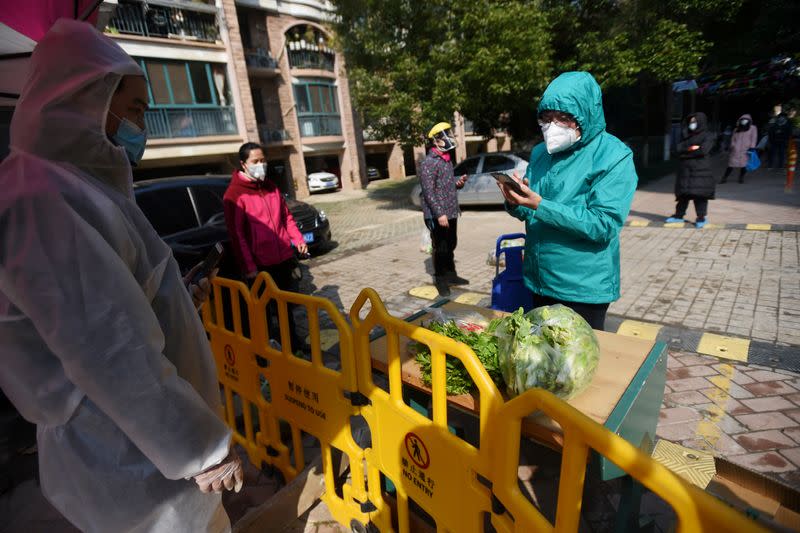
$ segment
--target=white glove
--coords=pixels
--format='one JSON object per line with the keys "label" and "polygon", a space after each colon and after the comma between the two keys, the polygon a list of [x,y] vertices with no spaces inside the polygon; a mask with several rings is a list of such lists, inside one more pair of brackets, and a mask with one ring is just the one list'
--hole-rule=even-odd
{"label": "white glove", "polygon": [[234,490],[238,493],[241,489],[243,484],[243,469],[241,460],[232,448],[227,457],[220,463],[195,476],[194,479],[203,493],[207,493],[213,491],[220,494],[224,488],[228,490]]}

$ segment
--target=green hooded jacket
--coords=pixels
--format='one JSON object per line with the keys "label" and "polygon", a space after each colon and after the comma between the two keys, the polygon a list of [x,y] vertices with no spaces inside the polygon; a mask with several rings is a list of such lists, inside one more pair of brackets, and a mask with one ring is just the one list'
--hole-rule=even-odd
{"label": "green hooded jacket", "polygon": [[581,130],[581,139],[568,150],[549,155],[544,142],[533,147],[526,175],[530,188],[543,197],[537,209],[506,204],[507,212],[526,223],[526,243],[524,263],[525,283],[534,293],[565,301],[585,303],[608,303],[620,298],[620,280],[619,232],[627,217],[638,180],[630,149],[614,136],[606,132],[601,90],[592,75],[586,72],[566,72],[554,79],[545,91],[538,109],[539,113],[550,110],[565,112],[575,117]]}

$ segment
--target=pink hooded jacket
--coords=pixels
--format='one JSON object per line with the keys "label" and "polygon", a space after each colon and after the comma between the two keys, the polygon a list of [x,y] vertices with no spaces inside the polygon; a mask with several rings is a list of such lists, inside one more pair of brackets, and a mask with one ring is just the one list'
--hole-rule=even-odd
{"label": "pink hooded jacket", "polygon": [[261,182],[254,182],[247,179],[236,169],[232,176],[231,182],[224,196],[224,213],[233,251],[244,275],[254,272],[260,267],[276,265],[293,257],[292,244],[298,245],[305,242],[278,187],[268,180]]}
{"label": "pink hooded jacket", "polygon": [[[737,129],[734,131],[731,142],[728,166],[735,168],[742,168],[746,166],[748,161],[747,151],[755,147],[758,141],[757,128],[753,123],[752,118],[749,114],[744,114],[737,121]],[[745,118],[750,120],[750,125],[747,131],[738,131],[738,122]]]}

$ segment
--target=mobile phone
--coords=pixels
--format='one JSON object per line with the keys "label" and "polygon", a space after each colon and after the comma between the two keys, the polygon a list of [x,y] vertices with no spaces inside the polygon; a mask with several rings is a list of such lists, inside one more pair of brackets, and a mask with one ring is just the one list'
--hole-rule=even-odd
{"label": "mobile phone", "polygon": [[508,175],[500,172],[492,172],[491,175],[496,179],[498,183],[508,186],[512,191],[521,196],[525,196],[518,182]]}
{"label": "mobile phone", "polygon": [[190,284],[198,284],[201,279],[209,276],[219,263],[224,252],[224,247],[221,242],[217,242],[203,261],[200,267],[190,281]]}

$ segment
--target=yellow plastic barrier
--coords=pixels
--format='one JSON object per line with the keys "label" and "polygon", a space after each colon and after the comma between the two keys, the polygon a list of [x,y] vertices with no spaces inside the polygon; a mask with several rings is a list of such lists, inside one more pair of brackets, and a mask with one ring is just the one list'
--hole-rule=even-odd
{"label": "yellow plastic barrier", "polygon": [[[267,273],[261,273],[250,290],[240,282],[218,278],[213,281],[212,304],[204,307],[203,318],[217,364],[225,399],[226,421],[234,431],[234,440],[246,449],[250,461],[257,466],[271,465],[279,469],[287,481],[295,477],[305,466],[302,431],[319,440],[327,490],[322,498],[338,520],[352,516],[367,522],[358,502],[367,499],[362,470],[363,451],[352,438],[350,417],[358,414],[358,408],[351,399],[357,390],[351,329],[340,312],[329,300],[279,290]],[[311,343],[311,362],[290,353],[289,304],[304,306],[308,317]],[[324,366],[319,339],[319,311],[327,313],[339,331],[340,371]],[[354,483],[342,486],[342,498],[333,491],[335,471],[332,459],[333,446],[348,456]],[[280,327],[281,351],[269,345],[267,323],[267,306],[272,299],[277,303]],[[281,438],[281,420],[291,429],[291,451]],[[234,394],[240,398],[244,431],[238,426]],[[255,431],[251,405],[256,407],[259,431]],[[249,335],[245,334],[244,323],[249,325]],[[241,303],[245,303],[246,323]]]}
{"label": "yellow plastic barrier", "polygon": [[[492,439],[491,451],[494,492],[500,502],[512,512],[513,521],[507,512],[492,515],[492,524],[500,531],[531,531],[532,524],[539,531],[573,532],[578,530],[587,458],[590,448],[605,456],[643,485],[659,496],[673,508],[678,518],[677,532],[722,531],[753,532],[768,531],[720,501],[687,482],[619,436],[611,432],[547,391],[532,390],[505,403],[489,423],[488,432]],[[560,477],[556,521],[554,527],[534,508],[530,506],[518,487],[517,468],[522,419],[538,409],[561,425],[564,435],[564,444]]]}
{"label": "yellow plastic barrier", "polygon": [[[465,345],[389,315],[380,299],[372,289],[364,289],[353,305],[350,316],[353,326],[360,389],[371,403],[362,407],[361,413],[371,428],[374,446],[365,453],[368,468],[370,500],[378,508],[370,519],[382,531],[392,531],[392,508],[385,503],[381,493],[380,473],[386,475],[395,485],[397,496],[397,521],[400,532],[410,531],[409,498],[417,503],[436,521],[437,528],[444,531],[479,531],[483,513],[491,510],[491,493],[476,479],[476,473],[490,480],[491,460],[489,454],[489,439],[486,431],[487,421],[495,416],[502,403],[500,394],[473,352]],[[445,354],[458,358],[465,365],[476,384],[480,399],[480,449],[475,448],[448,431],[445,380]],[[433,414],[432,421],[417,412],[403,402],[399,346],[400,335],[430,346],[432,357]],[[369,342],[370,332],[376,325],[385,329],[387,342],[389,393],[373,384]],[[358,316],[367,301],[372,307],[362,321]]]}
{"label": "yellow plastic barrier", "polygon": [[[235,440],[247,449],[251,462],[276,466],[290,479],[303,467],[301,430],[320,439],[326,488],[322,498],[337,521],[348,526],[372,524],[384,533],[397,530],[404,533],[412,530],[411,500],[426,512],[442,531],[482,531],[487,514],[497,531],[578,531],[587,459],[590,448],[603,455],[671,505],[678,518],[677,531],[765,531],[759,525],[678,477],[635,447],[549,393],[536,389],[506,402],[471,349],[458,342],[391,316],[374,290],[364,289],[350,310],[351,328],[329,300],[280,291],[267,274],[261,274],[250,292],[242,283],[219,279],[213,281],[213,306],[205,306],[203,317],[215,355],[226,400],[226,420],[235,430]],[[555,525],[550,523],[520,492],[517,476],[522,419],[538,409],[562,426],[564,441]],[[450,433],[447,426],[446,355],[459,359],[470,373],[479,394],[479,444],[477,448]],[[432,352],[432,420],[403,403],[400,346],[400,336],[426,344]],[[269,347],[266,324],[266,308],[271,299],[278,303],[281,339],[289,341],[288,304],[304,305],[308,315],[312,351],[311,362],[291,354],[285,341],[281,351]],[[327,311],[340,333],[341,372],[323,366],[319,334],[319,310]],[[376,326],[385,330],[388,361],[388,392],[374,384],[369,335]],[[352,484],[343,486],[340,497],[335,489],[331,447],[344,451],[350,461]],[[363,451],[351,437],[351,417],[362,415],[370,429],[372,446]],[[282,418],[291,426],[295,464],[290,464],[290,449],[281,442],[279,422]],[[232,396],[235,392],[243,401],[244,433],[237,428]],[[396,503],[383,495],[382,474],[395,485]],[[255,433],[249,404],[256,406],[260,430]],[[241,301],[245,303],[250,335],[244,333]],[[269,382],[270,399],[261,394],[261,376]],[[223,289],[227,290],[229,312],[225,309]]]}

